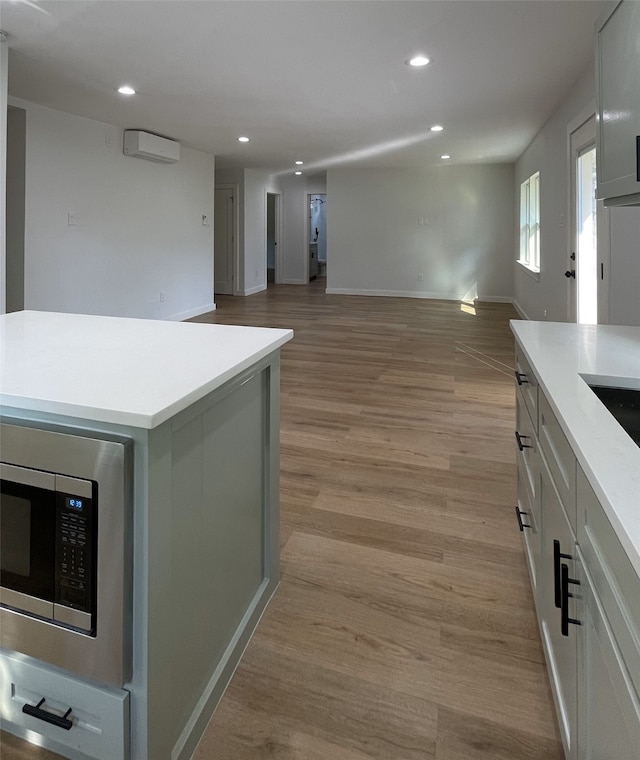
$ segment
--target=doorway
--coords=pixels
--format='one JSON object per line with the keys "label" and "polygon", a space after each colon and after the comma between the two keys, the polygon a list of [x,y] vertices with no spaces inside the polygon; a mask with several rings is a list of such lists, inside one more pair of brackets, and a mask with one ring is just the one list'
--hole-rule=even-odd
{"label": "doorway", "polygon": [[6,312],[23,311],[25,299],[25,173],[26,145],[26,110],[9,105],[7,112],[6,205],[6,275],[5,282]]}
{"label": "doorway", "polygon": [[237,275],[237,205],[236,201],[237,191],[237,185],[217,185],[215,189],[214,212],[214,294],[233,295],[239,282]]}
{"label": "doorway", "polygon": [[598,220],[600,203],[596,200],[596,169],[595,116],[592,116],[570,133],[571,178],[570,187],[571,198],[570,211],[570,252],[569,266],[565,274],[568,280],[568,315],[569,321],[587,324],[597,324],[599,311],[603,312],[599,301],[603,296],[604,262],[599,254],[598,239]]}
{"label": "doorway", "polygon": [[278,243],[280,236],[280,194],[267,192],[266,204],[266,256],[267,288],[271,285],[281,282],[280,263],[279,258]]}
{"label": "doorway", "polygon": [[318,278],[326,278],[327,256],[326,217],[326,193],[308,194],[309,217],[308,238],[309,260],[309,281]]}

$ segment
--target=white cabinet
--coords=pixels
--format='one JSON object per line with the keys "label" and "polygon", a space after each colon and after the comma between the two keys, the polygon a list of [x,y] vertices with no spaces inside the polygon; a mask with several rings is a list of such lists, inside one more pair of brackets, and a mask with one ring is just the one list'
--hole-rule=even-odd
{"label": "white cabinet", "polygon": [[[576,603],[571,582],[575,577],[574,559],[575,553],[575,538],[548,468],[543,460],[541,468],[540,490],[543,520],[542,534],[541,573],[538,607],[539,622],[558,719],[560,732],[567,760],[577,759],[577,636],[572,627],[563,630],[563,610],[567,619],[576,619]],[[565,579],[563,590],[563,567]]]}
{"label": "white cabinet", "polygon": [[12,732],[27,738],[39,736],[38,742],[67,757],[97,760],[126,760],[130,757],[129,732],[129,693],[125,690],[97,686],[70,676],[57,669],[14,654],[0,653],[0,712],[4,724],[10,723]]}
{"label": "white cabinet", "polygon": [[630,0],[625,0],[616,6],[613,12],[601,21],[597,34],[596,50],[597,64],[597,131],[598,135],[597,152],[598,198],[608,199],[611,205],[640,204],[640,78],[637,73],[640,66],[640,3]]}
{"label": "white cabinet", "polygon": [[580,595],[583,601],[580,606],[581,634],[578,638],[578,655],[580,666],[578,670],[578,692],[581,696],[579,719],[579,734],[580,760],[618,760],[637,757],[640,745],[640,706],[637,695],[601,603],[594,591],[590,577],[584,567],[584,560],[579,552],[577,575],[580,582]]}
{"label": "white cabinet", "polygon": [[539,470],[539,461],[537,449],[537,439],[532,422],[526,409],[522,395],[518,392],[516,404],[516,427],[518,451],[517,468],[518,489],[517,489],[518,503],[516,507],[516,514],[523,537],[534,597],[537,605],[537,587],[538,583],[541,547],[541,530]]}
{"label": "white cabinet", "polygon": [[[527,403],[521,384],[516,392],[516,426],[518,434],[518,516],[523,532],[537,614],[566,760],[629,760],[640,756],[640,593],[640,580],[586,477],[544,392],[536,385],[535,368],[526,367],[536,389],[535,404]],[[537,411],[535,423],[530,414],[531,408]],[[523,351],[518,347],[516,368]]]}
{"label": "white cabinet", "polygon": [[578,469],[578,538],[580,546],[577,568],[581,601],[577,613],[582,623],[578,649],[578,692],[581,696],[579,717],[581,760],[614,760],[637,757],[640,744],[640,703],[638,697],[640,686],[640,616],[636,601],[640,598],[640,582],[584,473]]}
{"label": "white cabinet", "polygon": [[[533,372],[520,351],[516,357],[516,379],[518,386],[516,397],[516,428],[518,488],[517,517],[523,536],[538,618],[566,759],[577,760],[577,643],[575,634],[564,635],[562,622],[563,604],[565,616],[574,619],[575,598],[561,592],[563,564],[566,568],[567,583],[574,578],[575,533],[575,458],[545,396],[539,389]],[[527,382],[523,385],[521,373],[525,373]],[[536,414],[535,421],[530,416],[531,411]]]}

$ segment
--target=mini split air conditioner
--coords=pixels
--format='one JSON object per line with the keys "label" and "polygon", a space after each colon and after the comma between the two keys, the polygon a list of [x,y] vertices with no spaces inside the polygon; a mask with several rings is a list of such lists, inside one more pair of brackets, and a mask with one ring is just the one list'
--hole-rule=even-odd
{"label": "mini split air conditioner", "polygon": [[124,130],[124,136],[123,153],[129,156],[142,158],[163,163],[173,163],[178,161],[180,157],[180,143],[145,131],[137,130]]}

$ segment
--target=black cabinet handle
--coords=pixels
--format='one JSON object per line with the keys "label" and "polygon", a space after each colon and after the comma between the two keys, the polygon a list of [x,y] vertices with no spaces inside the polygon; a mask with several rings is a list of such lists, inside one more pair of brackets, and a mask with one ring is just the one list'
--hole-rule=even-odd
{"label": "black cabinet handle", "polygon": [[22,705],[22,712],[49,723],[57,726],[65,730],[71,730],[73,723],[68,717],[72,713],[72,708],[68,709],[63,716],[56,715],[45,710],[40,707],[46,702],[44,697],[35,706],[27,704]]}
{"label": "black cabinet handle", "polygon": [[640,136],[637,136],[636,139],[636,177],[638,182],[640,182]]}
{"label": "black cabinet handle", "polygon": [[569,593],[569,584],[580,585],[580,581],[569,578],[569,574],[568,565],[563,563],[561,567],[562,598],[561,615],[561,632],[563,636],[568,636],[568,624],[581,625],[581,621],[570,618],[568,612],[569,598],[573,598],[573,594]]}
{"label": "black cabinet handle", "polygon": [[520,532],[524,532],[524,528],[530,528],[533,527],[529,524],[523,523],[522,518],[523,515],[528,515],[528,512],[522,511],[516,505],[515,510]]}
{"label": "black cabinet handle", "polygon": [[515,369],[514,374],[515,372],[515,377],[519,386],[521,386],[524,384],[528,384],[529,382],[527,375],[524,373],[522,373]]}
{"label": "black cabinet handle", "polygon": [[554,581],[554,603],[556,608],[561,608],[562,604],[561,568],[561,559],[572,559],[572,555],[566,554],[561,552],[560,542],[554,539],[553,544]]}
{"label": "black cabinet handle", "polygon": [[576,274],[575,270],[567,270],[566,272],[565,270],[564,276],[567,278],[576,278]]}
{"label": "black cabinet handle", "polygon": [[518,447],[521,452],[526,448],[534,448],[531,445],[523,443],[523,439],[529,439],[529,436],[523,436],[516,430],[515,435],[517,442]]}

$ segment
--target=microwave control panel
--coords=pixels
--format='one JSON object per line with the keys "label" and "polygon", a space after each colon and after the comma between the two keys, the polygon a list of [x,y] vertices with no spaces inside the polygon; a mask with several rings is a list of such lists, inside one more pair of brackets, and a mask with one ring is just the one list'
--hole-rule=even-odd
{"label": "microwave control panel", "polygon": [[95,597],[96,565],[95,526],[96,520],[94,498],[83,495],[57,492],[55,596],[54,603],[84,614],[80,619],[87,621],[82,627],[86,629],[95,628]]}

